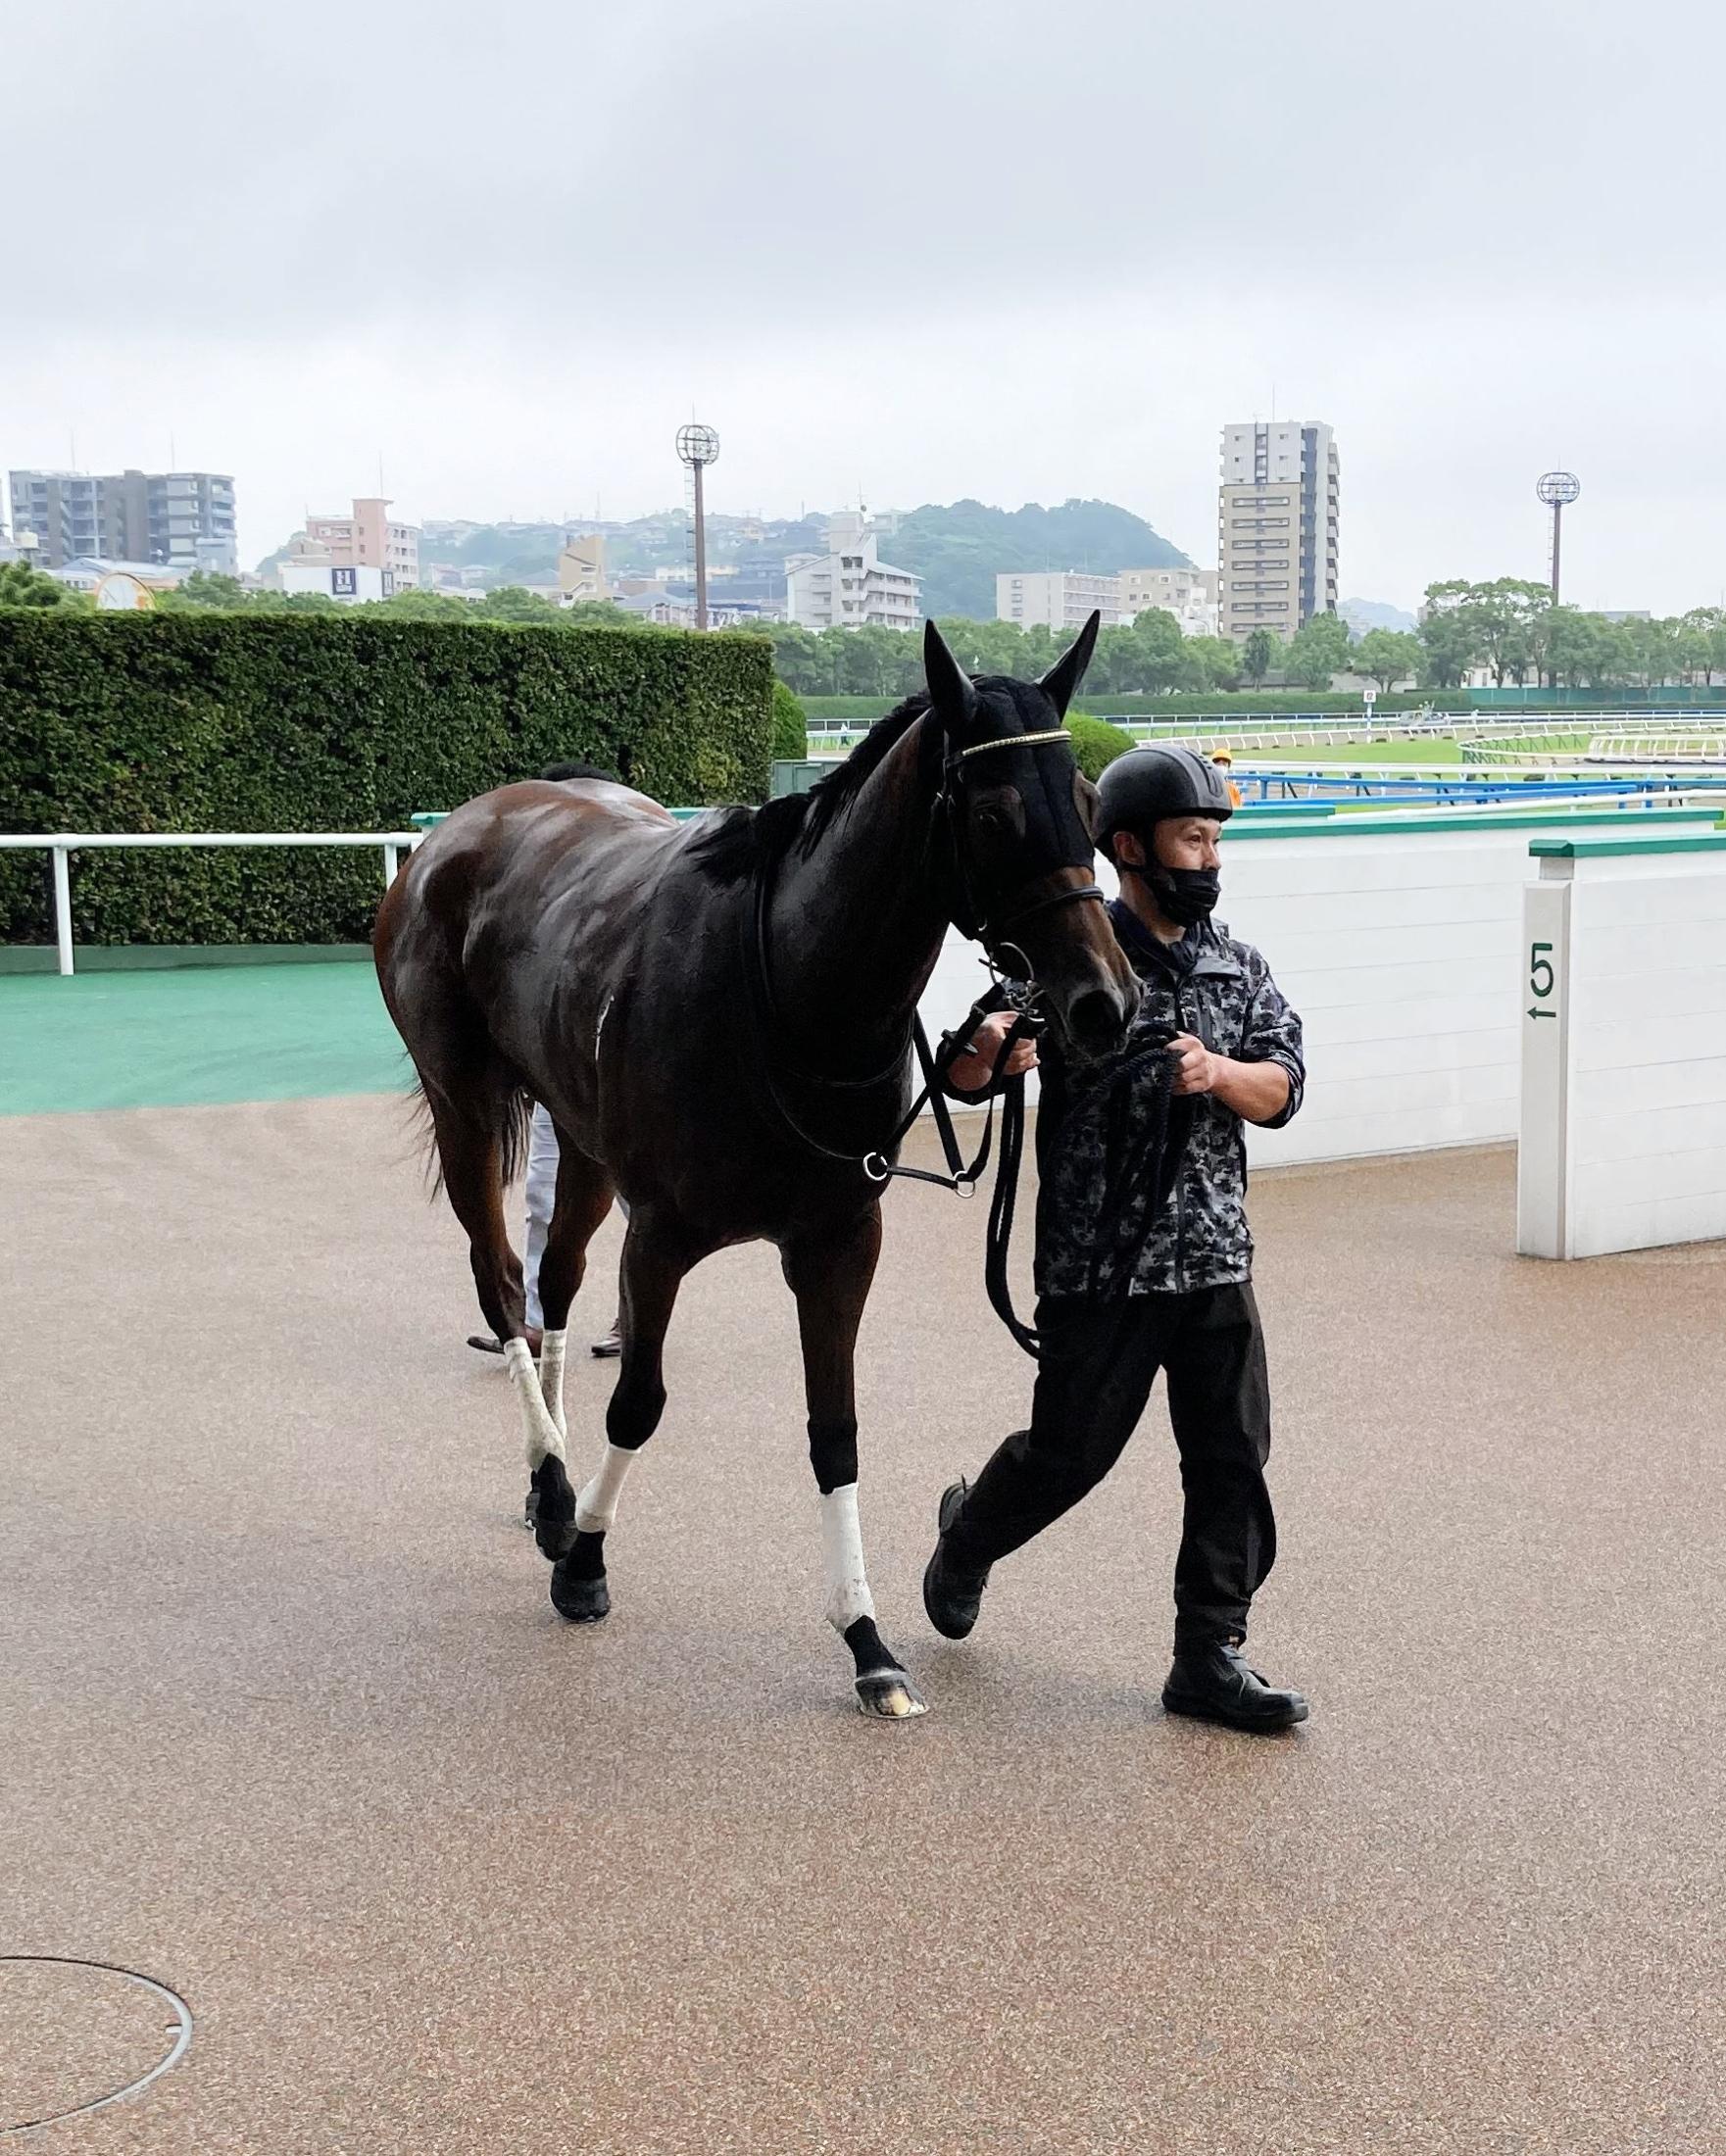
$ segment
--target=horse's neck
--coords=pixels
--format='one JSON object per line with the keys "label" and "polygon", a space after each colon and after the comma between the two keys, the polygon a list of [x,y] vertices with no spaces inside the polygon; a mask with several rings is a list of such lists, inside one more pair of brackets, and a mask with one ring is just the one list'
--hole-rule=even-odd
{"label": "horse's neck", "polygon": [[912,724],[810,854],[782,866],[774,896],[770,932],[773,984],[782,1021],[818,1068],[836,1072],[885,1056],[903,1041],[918,997],[934,966],[947,924],[947,901],[934,837],[934,762],[921,736],[931,717]]}

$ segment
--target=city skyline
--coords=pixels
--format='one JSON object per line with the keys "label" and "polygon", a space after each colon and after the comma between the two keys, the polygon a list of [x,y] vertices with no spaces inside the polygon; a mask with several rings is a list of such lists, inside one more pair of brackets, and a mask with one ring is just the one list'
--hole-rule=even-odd
{"label": "city skyline", "polygon": [[[919,26],[914,54],[774,0],[589,19],[527,3],[495,24],[432,0],[412,21],[353,14],[334,48],[317,16],[261,17],[186,0],[140,17],[24,15],[8,26],[16,168],[54,174],[55,214],[8,230],[0,465],[79,469],[192,468],[235,473],[245,561],[357,492],[392,494],[404,517],[647,514],[679,499],[671,435],[693,413],[722,430],[712,507],[1106,500],[1131,506],[1197,562],[1211,560],[1220,422],[1320,411],[1348,448],[1343,588],[1412,606],[1434,577],[1547,574],[1548,524],[1532,490],[1543,469],[1577,469],[1585,494],[1565,531],[1565,594],[1579,605],[1678,612],[1722,596],[1712,493],[1726,442],[1711,376],[1718,306],[1696,268],[1711,255],[1712,155],[1701,129],[1670,126],[1671,53],[1701,80],[1726,43],[1714,16],[1653,0],[1630,42],[1607,9],[1460,0],[1432,37],[1356,0],[1291,17],[1262,0],[1169,24],[1126,0],[1076,0],[1057,48],[1006,35],[999,8],[956,0]],[[135,110],[195,97],[200,161],[152,212],[150,248],[112,210],[100,165],[60,156],[56,115],[74,86],[80,122],[98,140]],[[809,184],[840,144],[870,185],[838,193]],[[1300,158],[1300,218],[1266,221],[1263,203]],[[1104,220],[1073,215],[1097,198],[1144,208]],[[1589,116],[1610,112],[1613,155],[1597,154]]]}

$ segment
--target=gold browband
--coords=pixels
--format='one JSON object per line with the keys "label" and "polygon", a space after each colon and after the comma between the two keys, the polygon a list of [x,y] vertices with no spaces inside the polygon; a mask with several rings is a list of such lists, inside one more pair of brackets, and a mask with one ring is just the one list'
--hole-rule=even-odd
{"label": "gold browband", "polygon": [[1064,728],[1055,729],[1001,738],[957,751],[951,760],[962,761],[971,757],[1001,748],[1035,746],[1071,738],[1070,731]]}

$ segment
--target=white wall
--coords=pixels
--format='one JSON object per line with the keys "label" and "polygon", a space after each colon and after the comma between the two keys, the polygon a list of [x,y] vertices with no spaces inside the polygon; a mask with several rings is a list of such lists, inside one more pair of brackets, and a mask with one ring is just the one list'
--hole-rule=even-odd
{"label": "white wall", "polygon": [[1541,878],[1526,888],[1522,967],[1547,994],[1519,996],[1524,1059],[1517,1248],[1527,1254],[1571,1258],[1726,1235],[1726,841],[1689,853],[1627,854],[1543,861]]}

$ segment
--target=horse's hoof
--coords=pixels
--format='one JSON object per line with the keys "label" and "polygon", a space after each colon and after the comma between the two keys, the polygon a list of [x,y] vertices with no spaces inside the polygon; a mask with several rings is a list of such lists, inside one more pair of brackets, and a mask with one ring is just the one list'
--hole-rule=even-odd
{"label": "horse's hoof", "polygon": [[860,1677],[855,1681],[859,1709],[864,1715],[876,1718],[898,1720],[919,1717],[927,1712],[927,1704],[905,1671],[890,1668]]}
{"label": "horse's hoof", "polygon": [[575,1496],[561,1459],[549,1454],[532,1474],[528,1504],[540,1553],[555,1563],[569,1550],[575,1541]]}
{"label": "horse's hoof", "polygon": [[522,1526],[529,1531],[536,1530],[539,1496],[537,1490],[530,1487],[524,1497]]}
{"label": "horse's hoof", "polygon": [[607,1580],[603,1575],[596,1578],[568,1578],[561,1564],[554,1570],[550,1592],[552,1602],[562,1616],[571,1624],[595,1624],[606,1618],[611,1607]]}

